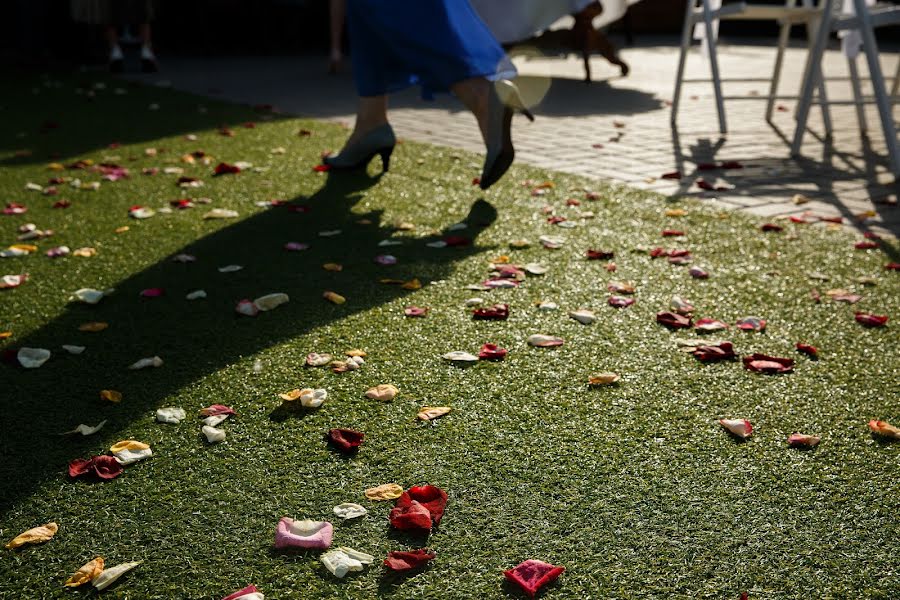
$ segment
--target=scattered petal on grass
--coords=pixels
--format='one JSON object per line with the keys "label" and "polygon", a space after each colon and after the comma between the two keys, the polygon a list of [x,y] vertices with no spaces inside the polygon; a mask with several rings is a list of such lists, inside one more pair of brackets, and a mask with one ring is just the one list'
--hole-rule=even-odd
{"label": "scattered petal on grass", "polygon": [[416,530],[424,533],[430,531],[432,527],[440,524],[446,505],[448,497],[445,491],[435,486],[429,485],[413,486],[399,497],[389,516],[392,527],[402,530]]}
{"label": "scattered petal on grass", "polygon": [[88,475],[93,475],[102,480],[110,480],[115,478],[123,472],[123,466],[114,457],[106,455],[94,456],[88,459],[75,459],[70,462],[68,466],[68,475],[72,478],[76,478]]}
{"label": "scattered petal on grass", "polygon": [[229,415],[224,414],[222,415],[214,415],[205,417],[202,421],[205,425],[212,427],[216,427],[228,419]]}
{"label": "scattered petal on grass", "polygon": [[397,499],[403,494],[403,489],[398,484],[392,483],[384,484],[371,488],[365,490],[365,497],[370,500],[375,501],[383,501]]}
{"label": "scattered petal on grass", "polygon": [[704,363],[711,362],[716,362],[724,360],[731,360],[737,358],[731,342],[723,341],[719,342],[711,342],[708,344],[700,345],[692,349],[692,354],[699,360]]}
{"label": "scattered petal on grass", "polygon": [[332,291],[325,291],[323,294],[323,298],[328,301],[334,304],[340,305],[346,303],[346,298]]}
{"label": "scattered petal on grass", "polygon": [[207,298],[207,292],[204,290],[195,290],[186,294],[185,299],[190,301]]}
{"label": "scattered petal on grass", "polygon": [[164,407],[156,410],[156,420],[161,423],[177,424],[186,418],[186,412],[184,409],[177,407]]}
{"label": "scattered petal on grass", "polygon": [[671,329],[690,328],[692,325],[692,319],[689,317],[672,312],[666,311],[665,312],[661,312],[656,315],[656,322]]}
{"label": "scattered petal on grass", "polygon": [[156,288],[148,288],[141,291],[140,294],[141,297],[152,298],[160,297],[166,294],[163,288]]}
{"label": "scattered petal on grass", "polygon": [[333,372],[340,373],[357,370],[364,364],[364,360],[358,356],[353,356],[344,361],[333,361],[330,366]]}
{"label": "scattered petal on grass", "polygon": [[71,254],[76,257],[87,258],[96,256],[97,252],[96,248],[88,247],[83,247],[75,249]]}
{"label": "scattered petal on grass", "polygon": [[104,559],[101,557],[97,557],[92,560],[81,567],[65,582],[64,587],[78,587],[94,580],[102,573],[104,566]]}
{"label": "scattered petal on grass", "polygon": [[193,255],[182,253],[173,256],[173,262],[184,263],[189,263],[196,262],[196,257]]}
{"label": "scattered petal on grass", "polygon": [[357,452],[364,439],[364,434],[356,430],[345,428],[335,428],[328,431],[327,440],[336,449],[345,454],[352,454]]}
{"label": "scattered petal on grass", "polygon": [[251,585],[226,596],[221,600],[264,600],[264,596],[255,585]]}
{"label": "scattered petal on grass", "polygon": [[241,315],[251,317],[257,316],[260,311],[254,302],[248,299],[241,299],[235,306],[235,312]]}
{"label": "scattered petal on grass", "polygon": [[86,346],[71,345],[65,344],[61,346],[63,350],[70,354],[75,355],[80,355],[86,350]]}
{"label": "scattered petal on grass", "polygon": [[203,220],[216,219],[224,219],[235,218],[239,216],[238,212],[234,210],[220,208],[216,208],[209,211],[202,216]]}
{"label": "scattered petal on grass", "polygon": [[508,353],[508,351],[494,344],[486,343],[481,346],[478,357],[481,360],[503,360]]}
{"label": "scattered petal on grass", "polygon": [[158,356],[154,356],[152,357],[144,358],[137,361],[128,367],[129,369],[134,370],[138,370],[148,368],[157,368],[163,366],[163,360]]}
{"label": "scattered petal on grass", "polygon": [[82,288],[73,293],[73,298],[87,304],[97,304],[106,295],[105,291],[87,288]]}
{"label": "scattered petal on grass", "polygon": [[857,312],[855,314],[855,320],[863,326],[871,328],[884,327],[889,319],[888,315],[878,315],[869,313]]}
{"label": "scattered petal on grass", "polygon": [[588,249],[586,252],[586,258],[589,260],[609,260],[614,258],[614,251],[608,250],[602,250]]}
{"label": "scattered petal on grass", "polygon": [[879,420],[870,420],[867,425],[872,432],[877,435],[886,438],[900,440],[900,428],[890,424],[887,422]]}
{"label": "scattered petal on grass", "polygon": [[611,372],[605,372],[589,377],[588,382],[590,386],[595,387],[608,386],[616,383],[620,380],[620,376],[618,374]]}
{"label": "scattered petal on grass", "polygon": [[45,542],[49,540],[55,535],[58,530],[58,525],[54,522],[50,522],[44,525],[30,529],[20,534],[14,538],[5,545],[5,549],[15,549],[30,544],[37,544]]}
{"label": "scattered petal on grass", "polygon": [[755,316],[750,316],[739,319],[736,324],[737,328],[744,331],[753,331],[760,332],[765,331],[767,324],[766,320]]}
{"label": "scattered petal on grass", "polygon": [[596,319],[596,315],[592,312],[588,310],[584,309],[580,309],[569,313],[569,317],[575,320],[584,325],[588,325],[593,323]]}
{"label": "scattered petal on grass", "polygon": [[627,295],[631,295],[635,293],[636,289],[632,284],[620,281],[610,281],[607,286],[608,291],[614,294]]}
{"label": "scattered petal on grass", "polygon": [[537,308],[542,311],[547,312],[558,310],[559,306],[555,302],[549,301],[542,301],[537,304]]}
{"label": "scattered petal on grass", "polygon": [[473,319],[480,320],[506,320],[509,316],[509,304],[495,304],[493,307],[477,308],[473,311]]}
{"label": "scattered petal on grass", "polygon": [[382,401],[390,401],[394,399],[399,392],[398,388],[391,384],[380,384],[366,391],[366,397]]}
{"label": "scattered petal on grass", "polygon": [[809,435],[796,432],[789,436],[787,441],[789,446],[793,448],[813,448],[819,444],[821,440],[820,436]]}
{"label": "scattered petal on grass", "polygon": [[121,392],[115,390],[105,389],[100,391],[99,395],[101,400],[108,401],[108,402],[117,403],[121,402],[123,396],[122,396]]}
{"label": "scattered petal on grass", "polygon": [[635,299],[623,296],[612,295],[608,298],[608,302],[609,306],[616,308],[627,308],[635,303]]}
{"label": "scattered petal on grass", "polygon": [[537,263],[528,263],[523,266],[523,268],[528,274],[538,276],[544,275],[550,270],[547,266]]}
{"label": "scattered petal on grass", "polygon": [[256,298],[253,302],[256,307],[261,311],[268,311],[289,302],[289,296],[284,293],[272,293]]}
{"label": "scattered petal on grass", "polygon": [[701,267],[694,266],[689,269],[690,276],[696,279],[705,279],[709,278],[709,273]]}
{"label": "scattered petal on grass", "polygon": [[140,561],[124,563],[104,570],[92,581],[92,585],[98,590],[103,590],[115,583],[120,577],[140,564]]}
{"label": "scattered petal on grass", "polygon": [[313,367],[318,367],[325,366],[333,360],[333,355],[326,353],[317,353],[313,352],[313,353],[308,354],[305,360],[306,365]]}
{"label": "scattered petal on grass", "polygon": [[342,578],[350,572],[358,572],[363,570],[365,566],[371,564],[374,560],[374,556],[357,551],[347,547],[342,547],[328,551],[319,558],[328,571],[338,578]]}
{"label": "scattered petal on grass", "polygon": [[109,324],[105,322],[88,322],[79,326],[77,330],[84,332],[91,332],[91,333],[103,331],[109,327]]}
{"label": "scattered petal on grass", "polygon": [[747,439],[753,434],[753,427],[749,420],[743,419],[719,419],[718,421],[721,426],[732,435],[741,439]]}
{"label": "scattered petal on grass", "polygon": [[61,433],[60,435],[70,435],[74,434],[79,433],[83,436],[88,436],[93,434],[97,432],[102,429],[107,422],[107,420],[103,420],[95,426],[92,427],[87,425],[81,424],[74,429],[73,430]]}
{"label": "scattered petal on grass", "polygon": [[223,273],[231,273],[239,271],[243,269],[243,266],[234,264],[227,265],[217,268],[218,272]]}
{"label": "scattered petal on grass", "polygon": [[811,345],[797,342],[795,346],[797,351],[808,356],[813,359],[818,359],[818,352],[817,348]]}
{"label": "scattered petal on grass", "polygon": [[443,359],[454,362],[477,362],[479,359],[479,357],[467,352],[461,351],[454,351],[441,355]]}
{"label": "scattered petal on grass", "polygon": [[222,430],[209,425],[205,425],[201,427],[201,432],[206,438],[208,443],[217,443],[226,440],[226,432]]}
{"label": "scattered petal on grass", "polygon": [[198,415],[206,417],[208,416],[229,415],[237,415],[236,411],[232,408],[228,406],[220,404],[214,404],[200,410]]}
{"label": "scattered petal on grass", "polygon": [[746,369],[763,374],[782,374],[792,372],[794,363],[792,359],[769,356],[764,354],[755,353],[750,356],[744,356],[743,362]]}
{"label": "scattered petal on grass", "polygon": [[343,503],[334,507],[333,511],[335,515],[344,520],[352,519],[364,516],[368,512],[367,509],[356,503]]}
{"label": "scattered petal on grass", "polygon": [[417,414],[417,419],[424,421],[431,421],[446,415],[452,411],[452,407],[444,406],[434,407],[426,406],[421,408]]}
{"label": "scattered petal on grass", "polygon": [[128,212],[129,217],[134,219],[141,220],[153,217],[157,212],[151,208],[136,205],[131,207]]}
{"label": "scattered petal on grass", "polygon": [[561,346],[566,342],[561,338],[544,334],[533,334],[526,339],[529,346],[545,348]]}
{"label": "scattered petal on grass", "polygon": [[410,551],[390,551],[383,564],[390,570],[396,572],[406,572],[421,568],[436,557],[435,552],[424,548]]}
{"label": "scattered petal on grass", "polygon": [[523,562],[514,568],[503,572],[506,579],[518,585],[525,593],[529,598],[534,598],[541,588],[554,581],[563,573],[565,569],[539,560],[530,559]]}
{"label": "scattered petal on grass", "polygon": [[274,547],[279,549],[290,548],[325,549],[331,546],[333,533],[332,523],[324,521],[302,520],[296,521],[288,517],[283,517],[279,522],[276,530]]}
{"label": "scattered petal on grass", "polygon": [[110,449],[110,451],[117,461],[126,466],[145,459],[152,456],[152,449],[147,444],[133,440],[126,440],[114,444]]}
{"label": "scattered petal on grass", "polygon": [[17,353],[16,357],[20,365],[25,368],[32,369],[41,367],[51,356],[51,352],[49,350],[41,348],[37,348],[21,347]]}
{"label": "scattered petal on grass", "polygon": [[677,295],[674,295],[670,304],[673,311],[679,314],[689,316],[695,311],[695,308],[691,302]]}
{"label": "scattered petal on grass", "polygon": [[709,318],[701,318],[694,323],[695,329],[702,332],[713,332],[727,329],[729,326],[722,321]]}

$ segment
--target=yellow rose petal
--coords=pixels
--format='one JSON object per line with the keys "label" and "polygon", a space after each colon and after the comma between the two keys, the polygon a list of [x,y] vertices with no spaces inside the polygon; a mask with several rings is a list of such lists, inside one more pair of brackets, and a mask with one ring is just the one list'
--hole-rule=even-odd
{"label": "yellow rose petal", "polygon": [[398,498],[402,495],[403,490],[398,484],[390,483],[367,489],[365,493],[366,498],[373,501],[378,501],[393,500]]}
{"label": "yellow rose petal", "polygon": [[116,228],[114,231],[115,233],[120,234],[128,231],[131,228],[128,226],[123,226]]}
{"label": "yellow rose petal", "polygon": [[[26,531],[17,536],[4,546],[8,549],[14,549],[29,544],[35,544],[45,542],[51,539],[58,530],[58,525],[54,522],[50,522],[45,525],[33,528]],[[394,497],[399,497],[399,493],[398,495]]]}
{"label": "yellow rose petal", "polygon": [[103,572],[104,560],[101,556],[96,558],[84,565],[67,580],[64,585],[67,587],[78,587],[90,582]]}
{"label": "yellow rose petal", "polygon": [[150,448],[148,444],[134,440],[123,440],[110,447],[110,452],[114,454],[126,450],[145,450]]}
{"label": "yellow rose petal", "polygon": [[407,290],[419,290],[422,286],[421,282],[416,278],[405,282],[401,284],[401,288]]}
{"label": "yellow rose petal", "polygon": [[294,401],[298,399],[301,395],[301,389],[295,389],[278,395],[283,401]]}
{"label": "yellow rose petal", "polygon": [[365,395],[371,399],[375,399],[387,402],[393,400],[398,395],[399,391],[397,387],[391,384],[381,384],[367,390]]}
{"label": "yellow rose petal", "polygon": [[73,256],[82,257],[94,257],[97,253],[96,249],[92,247],[83,247],[77,249],[72,252]]}
{"label": "yellow rose petal", "polygon": [[345,351],[345,355],[351,357],[360,357],[364,358],[368,355],[364,350],[360,349],[353,349]]}
{"label": "yellow rose petal", "polygon": [[323,298],[332,303],[340,305],[346,302],[346,298],[332,291],[327,291],[323,293]]}
{"label": "yellow rose petal", "polygon": [[113,390],[101,390],[100,395],[101,400],[109,401],[115,403],[119,403],[122,399],[122,395],[120,392]]}
{"label": "yellow rose petal", "polygon": [[13,335],[11,331],[3,331],[1,332],[0,333],[0,340],[7,339],[11,337]]}
{"label": "yellow rose petal", "polygon": [[324,270],[334,272],[341,272],[343,269],[343,265],[336,263],[325,263],[322,267]]}
{"label": "yellow rose petal", "polygon": [[417,418],[424,421],[428,421],[436,419],[445,415],[451,412],[452,408],[447,406],[434,407],[426,406],[421,408],[417,414]]}
{"label": "yellow rose petal", "polygon": [[83,324],[78,327],[79,331],[88,332],[99,332],[104,330],[108,328],[108,323],[102,322],[89,322]]}

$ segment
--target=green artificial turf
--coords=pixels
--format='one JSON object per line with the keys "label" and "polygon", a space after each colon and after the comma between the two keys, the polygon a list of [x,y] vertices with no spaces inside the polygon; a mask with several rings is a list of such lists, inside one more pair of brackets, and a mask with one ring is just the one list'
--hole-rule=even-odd
{"label": "green artificial turf", "polygon": [[[398,146],[389,175],[326,175],[311,171],[323,150],[340,147],[347,132],[334,125],[273,115],[175,92],[95,79],[7,77],[0,88],[0,186],[3,201],[27,204],[27,215],[0,217],[3,247],[15,242],[17,227],[29,221],[56,232],[28,257],[0,259],[0,274],[30,274],[20,288],[0,291],[0,331],[13,331],[0,348],[48,347],[54,356],[38,370],[0,365],[0,539],[53,520],[60,532],[47,544],[0,552],[0,598],[71,598],[94,594],[63,589],[64,579],[96,555],[115,563],[144,561],[103,596],[117,598],[218,598],[253,582],[269,598],[520,598],[501,572],[531,557],[567,567],[545,598],[738,598],[895,598],[900,596],[900,445],[873,439],[865,423],[874,418],[900,424],[899,279],[883,265],[898,256],[895,242],[867,252],[853,249],[860,236],[815,225],[784,224],[785,232],[763,234],[756,219],[518,165],[487,195],[471,185],[482,157],[409,142]],[[675,293],[693,301],[697,314],[730,322],[754,314],[769,321],[766,333],[725,332],[740,355],[763,352],[798,360],[794,374],[756,375],[737,362],[705,365],[674,346],[679,336],[654,322]],[[314,553],[278,552],[271,544],[280,517],[332,520],[336,543],[374,554],[376,564],[341,581],[328,574]],[[364,489],[388,482],[438,485],[450,494],[443,523],[428,539],[392,532],[387,518],[392,502],[367,502]],[[68,480],[68,461],[102,453],[121,438],[147,441],[155,454],[106,484]],[[100,181],[93,171],[49,171],[47,164],[81,159],[119,163],[132,177],[83,192],[62,184],[56,197],[24,189],[58,175]],[[487,278],[489,261],[505,254],[515,263],[542,262],[550,271],[511,290],[475,292],[464,287]],[[438,553],[430,568],[406,578],[389,577],[379,563],[388,551],[428,546]],[[341,354],[352,347],[367,350],[366,365],[350,374],[303,367],[308,352]],[[216,403],[233,406],[239,415],[223,423],[228,440],[211,446],[201,436],[198,409]],[[286,413],[277,394],[301,387],[325,387],[329,400],[317,411]],[[510,350],[505,361],[460,368],[441,359],[450,350],[476,351],[487,341]],[[704,281],[644,251],[655,246],[688,248],[712,276]],[[347,459],[327,447],[322,436],[332,427],[353,427],[367,434],[359,455]],[[234,313],[235,302],[273,292],[289,293],[290,303],[251,319]],[[209,197],[213,203],[137,221],[127,216],[133,204],[159,209],[181,197]],[[464,300],[474,296],[512,306],[507,322],[473,321]],[[637,304],[620,311],[607,306],[607,283],[614,279],[635,283]],[[723,417],[748,418],[756,428],[752,439],[740,444],[714,421]],[[472,246],[438,249],[425,246],[461,220]],[[200,189],[178,189],[175,174],[140,175],[149,167],[180,166],[206,184]],[[810,298],[811,289],[849,288],[865,296],[856,306]],[[357,521],[339,523],[331,508],[342,502],[360,502],[370,513]],[[116,291],[95,307],[68,301],[82,286]],[[785,440],[794,430],[823,436],[813,451],[789,450]],[[177,426],[155,423],[156,407],[183,406],[189,418]],[[887,328],[866,329],[854,321],[854,309],[892,316]],[[95,246],[95,258],[46,258],[47,248]],[[421,405],[452,405],[453,413],[431,424],[414,419]],[[558,349],[531,348],[524,341],[533,333],[559,334],[567,343]],[[392,403],[366,399],[367,387],[393,382],[401,393]],[[212,177],[216,162],[249,161],[259,171]],[[617,273],[583,257],[587,248],[614,250]],[[587,377],[607,370],[621,374],[619,385],[590,390]],[[107,419],[107,426],[92,437],[63,437],[56,434]],[[579,222],[573,230],[547,224],[544,205]],[[310,207],[307,213],[255,206],[272,198]],[[212,166],[183,164],[178,157],[200,150],[216,158]],[[128,364],[158,354],[166,363],[159,369],[129,371]],[[579,307],[595,310],[599,320],[585,327],[566,315]],[[378,281],[417,277],[425,286],[416,292]],[[793,349],[799,340],[819,347],[821,360],[811,361]],[[565,247],[549,251],[536,242],[540,235],[563,235]],[[237,220],[202,220],[211,208],[235,209]],[[556,183],[545,196],[532,196],[525,179]],[[431,307],[425,319],[405,318],[408,305]],[[119,405],[99,400],[102,388],[122,391]],[[77,330],[89,320],[110,323],[100,334]],[[321,299],[325,289],[347,296],[342,306]],[[681,241],[660,237],[667,226],[688,232]],[[396,255],[396,266],[378,266],[375,255]],[[81,356],[66,355],[61,344],[85,345]],[[161,298],[141,298],[141,289],[164,287]],[[190,265],[170,260],[181,251],[197,255]],[[289,241],[310,243],[303,253],[283,250]],[[559,303],[558,312],[537,311],[541,299]],[[188,302],[185,293],[204,288],[209,298]],[[530,249],[509,249],[510,240],[530,239]],[[664,216],[675,205],[689,211],[683,218]],[[234,274],[217,271],[230,263],[245,267]],[[326,262],[342,263],[342,273],[323,270]],[[584,187],[599,192],[599,200],[585,200]],[[72,202],[65,210],[50,207],[63,197]],[[379,248],[390,237],[404,244]],[[217,133],[226,124],[235,137]]]}

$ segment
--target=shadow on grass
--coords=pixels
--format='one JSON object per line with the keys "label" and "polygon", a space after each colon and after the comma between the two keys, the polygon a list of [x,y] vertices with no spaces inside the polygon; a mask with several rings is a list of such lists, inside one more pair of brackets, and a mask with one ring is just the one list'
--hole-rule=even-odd
{"label": "shadow on grass", "polygon": [[[456,262],[483,250],[475,244],[436,250],[423,247],[424,239],[391,248],[400,263],[388,268],[373,262],[378,242],[390,237],[395,229],[381,224],[379,211],[362,215],[350,213],[365,191],[378,183],[379,177],[344,173],[330,177],[317,193],[265,211],[192,242],[178,251],[197,256],[196,263],[180,264],[167,258],[118,282],[109,282],[116,291],[97,305],[71,304],[64,313],[12,347],[38,347],[52,349],[54,357],[40,369],[27,370],[8,365],[0,366],[4,418],[0,424],[0,510],[4,512],[31,495],[48,479],[66,485],[66,465],[70,460],[96,451],[102,443],[121,438],[134,420],[151,418],[155,409],[172,401],[167,399],[178,392],[191,398],[178,400],[190,415],[201,405],[236,402],[242,393],[223,387],[220,394],[198,398],[190,388],[193,383],[262,350],[410,293],[399,286],[380,283],[380,278],[439,280],[448,276]],[[286,292],[291,302],[254,318],[237,315],[233,307],[242,298],[255,298],[271,292]],[[468,229],[473,237],[496,218],[494,208],[480,199],[463,219],[474,225]],[[62,440],[57,434],[79,423],[95,423],[108,418],[106,428],[93,437]],[[137,359],[159,355],[166,363],[160,368],[132,372],[126,368]],[[100,389],[118,389],[125,397],[119,405],[99,400]],[[111,327],[99,333],[80,332],[77,326],[90,321],[107,321]],[[281,245],[288,240],[310,240],[311,249],[301,252],[286,252]],[[323,290],[333,290],[348,297],[344,305],[328,304],[322,297]],[[88,346],[83,356],[71,356],[57,350],[64,343]],[[142,289],[164,286],[166,295],[153,299],[139,297]],[[199,288],[209,291],[208,299],[188,302],[184,295]],[[324,262],[341,262],[345,267],[343,274],[322,270]],[[315,232],[338,228],[344,233],[334,238],[317,238]],[[220,273],[216,267],[239,263],[244,269],[234,273]],[[302,203],[310,208],[308,213],[292,212],[289,206]],[[302,348],[302,357],[314,348]]]}

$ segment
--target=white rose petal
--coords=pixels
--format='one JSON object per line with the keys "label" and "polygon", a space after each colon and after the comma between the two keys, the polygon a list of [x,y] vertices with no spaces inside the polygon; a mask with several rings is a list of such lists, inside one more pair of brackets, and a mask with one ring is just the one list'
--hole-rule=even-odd
{"label": "white rose petal", "polygon": [[347,573],[362,571],[365,565],[371,564],[374,560],[374,556],[363,553],[347,547],[340,547],[331,550],[323,554],[320,559],[327,569],[334,575],[339,578],[343,578]]}
{"label": "white rose petal", "polygon": [[206,438],[209,443],[215,443],[220,442],[226,439],[226,435],[225,431],[216,428],[208,425],[204,425],[201,429],[201,431]]}
{"label": "white rose petal", "polygon": [[75,429],[70,431],[64,432],[59,435],[68,435],[72,434],[79,433],[84,436],[92,435],[98,431],[103,428],[107,421],[103,420],[95,426],[91,427],[83,424],[78,425]]}
{"label": "white rose petal", "polygon": [[187,300],[203,299],[207,298],[207,293],[203,290],[196,290],[189,293],[185,296]]}
{"label": "white rose petal", "polygon": [[454,351],[443,355],[442,357],[446,360],[457,362],[476,362],[480,359],[478,357],[472,354],[462,351]]}
{"label": "white rose petal", "polygon": [[352,503],[342,503],[342,504],[335,506],[333,510],[335,515],[343,519],[351,519],[363,516],[368,512],[366,508],[358,504]]}
{"label": "white rose petal", "polygon": [[161,423],[177,424],[186,418],[186,412],[184,409],[177,407],[165,407],[156,410],[156,420]]}
{"label": "white rose petal", "polygon": [[289,296],[284,293],[273,293],[255,299],[253,302],[261,312],[271,310],[289,301]]}
{"label": "white rose petal", "polygon": [[137,361],[128,367],[128,368],[132,370],[136,370],[153,367],[153,368],[157,368],[163,365],[163,360],[158,356],[152,356],[154,357],[144,358]]}
{"label": "white rose petal", "polygon": [[51,352],[48,349],[23,347],[18,350],[17,357],[20,364],[26,368],[38,368],[44,364],[51,356]]}
{"label": "white rose petal", "polygon": [[106,295],[105,291],[88,288],[82,288],[74,292],[74,298],[82,302],[89,304],[96,304]]}
{"label": "white rose petal", "polygon": [[581,310],[570,312],[569,316],[579,322],[585,325],[591,324],[597,319],[594,313],[588,310],[581,309]]}
{"label": "white rose petal", "polygon": [[83,353],[87,348],[83,346],[71,345],[62,345],[61,347],[70,354],[75,355],[79,355]]}
{"label": "white rose petal", "polygon": [[152,451],[150,448],[135,450],[126,449],[113,453],[113,455],[119,463],[126,466],[147,458],[152,456]]}
{"label": "white rose petal", "polygon": [[212,415],[205,418],[202,421],[206,426],[213,427],[217,426],[226,420],[230,416],[227,414],[220,415]]}
{"label": "white rose petal", "polygon": [[105,569],[92,581],[92,585],[98,590],[102,590],[110,586],[124,574],[139,565],[141,561],[124,563],[110,568]]}
{"label": "white rose petal", "polygon": [[220,273],[229,273],[239,271],[243,269],[243,266],[239,265],[233,265],[233,264],[217,268]]}

